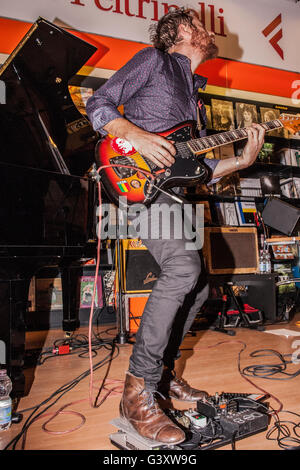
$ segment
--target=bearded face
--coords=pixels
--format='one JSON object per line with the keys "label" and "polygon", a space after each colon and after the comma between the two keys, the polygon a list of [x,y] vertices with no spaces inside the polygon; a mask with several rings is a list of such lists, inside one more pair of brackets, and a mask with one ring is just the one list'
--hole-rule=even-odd
{"label": "bearded face", "polygon": [[192,30],[191,45],[200,50],[203,57],[203,61],[209,60],[217,57],[218,53],[218,48],[215,43],[214,34],[208,32],[201,26],[196,25],[196,29]]}

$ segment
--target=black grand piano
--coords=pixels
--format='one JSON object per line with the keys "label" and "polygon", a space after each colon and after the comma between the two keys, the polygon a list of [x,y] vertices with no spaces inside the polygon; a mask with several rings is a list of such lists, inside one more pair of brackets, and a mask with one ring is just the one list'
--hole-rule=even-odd
{"label": "black grand piano", "polygon": [[22,371],[25,348],[26,315],[30,281],[39,268],[46,266],[58,266],[61,271],[63,294],[63,330],[74,331],[78,325],[76,310],[76,293],[78,270],[81,258],[95,256],[96,237],[95,230],[96,184],[89,172],[94,160],[94,152],[97,136],[86,117],[80,113],[74,104],[68,90],[68,82],[95,52],[95,47],[40,17],[0,68],[0,172],[1,176],[0,187],[0,363],[7,368],[13,383],[12,397],[24,396],[24,377]]}

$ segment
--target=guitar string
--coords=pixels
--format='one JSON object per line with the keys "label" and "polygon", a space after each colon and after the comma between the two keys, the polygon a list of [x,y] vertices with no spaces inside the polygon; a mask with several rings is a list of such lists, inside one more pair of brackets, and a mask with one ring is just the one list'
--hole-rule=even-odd
{"label": "guitar string", "polygon": [[[232,142],[249,137],[245,128],[240,129],[236,129],[222,133],[191,140],[187,142],[179,142],[175,144],[176,149],[181,153],[188,147],[189,151],[192,152],[188,146],[188,142],[191,142],[191,146],[199,146],[199,150],[208,150],[216,146],[214,140],[216,141],[218,147]],[[260,124],[268,131],[283,127],[283,125],[276,124],[276,120],[263,123]],[[226,139],[224,143],[221,139],[221,143],[217,140],[222,138]],[[182,156],[182,158],[188,158],[190,154]],[[213,147],[209,140],[209,139],[213,142]],[[235,136],[234,133],[238,135],[238,137]],[[204,143],[204,147],[200,144]]]}

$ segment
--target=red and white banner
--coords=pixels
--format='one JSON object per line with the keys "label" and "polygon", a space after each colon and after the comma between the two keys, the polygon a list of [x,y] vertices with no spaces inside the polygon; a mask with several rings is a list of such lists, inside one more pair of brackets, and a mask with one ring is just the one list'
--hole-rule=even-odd
{"label": "red and white banner", "polygon": [[208,30],[214,31],[216,35],[216,41],[219,47],[219,56],[239,61],[297,72],[300,72],[300,54],[298,49],[300,42],[300,4],[292,0],[253,0],[249,2],[245,0],[221,0],[201,1],[191,0],[187,3],[183,0],[165,1],[155,0],[1,0],[0,16],[4,17],[33,22],[40,16],[50,21],[58,19],[72,28],[105,36],[150,44],[148,29],[150,25],[154,23],[172,6],[190,6],[200,11],[202,19]]}

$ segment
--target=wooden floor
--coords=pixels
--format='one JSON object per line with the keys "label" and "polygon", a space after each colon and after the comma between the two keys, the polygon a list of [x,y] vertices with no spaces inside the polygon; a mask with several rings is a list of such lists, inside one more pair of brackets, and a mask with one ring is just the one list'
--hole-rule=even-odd
{"label": "wooden floor", "polygon": [[[101,405],[96,408],[91,406],[89,397],[90,383],[89,376],[80,381],[74,388],[66,393],[48,412],[53,413],[62,407],[68,405],[65,414],[61,414],[45,427],[49,431],[69,431],[85,421],[84,425],[75,431],[62,434],[51,434],[43,430],[42,426],[50,418],[44,416],[31,425],[27,433],[25,450],[115,450],[108,436],[117,430],[109,422],[118,416],[118,408],[122,383],[132,348],[131,344],[119,345],[118,355],[110,364],[106,363],[93,373],[93,398],[95,398],[104,379],[107,374],[106,387],[98,399],[98,405],[109,389],[117,387],[115,392],[111,393]],[[252,364],[269,363],[279,363],[276,358],[254,358],[248,356],[252,351],[263,348],[274,349],[283,354],[295,353],[295,345],[299,350],[300,340],[295,337],[286,337],[245,329],[236,329],[236,336],[232,337],[206,329],[197,332],[196,337],[188,336],[182,346],[182,357],[179,365],[184,372],[183,376],[191,385],[205,390],[210,394],[217,392],[257,392],[255,386],[248,383],[238,372],[238,354],[244,343],[247,347],[242,354],[241,363],[242,368]],[[25,370],[27,379],[32,381],[28,395],[22,398],[18,405],[18,412],[40,404],[58,389],[89,369],[89,358],[79,358],[77,354],[50,358],[44,364]],[[282,403],[283,409],[300,413],[300,376],[286,381],[259,379],[252,379],[256,384],[272,394]],[[266,439],[266,431],[236,442],[236,450],[279,450],[277,442]],[[41,332],[31,332],[27,334],[27,349],[52,346],[54,341],[64,337],[64,333],[60,329]],[[18,434],[31,412],[26,411],[22,423],[12,425],[10,430],[0,433],[0,449],[4,448],[11,439]],[[267,330],[285,328],[300,332],[295,323],[300,320],[298,313],[289,324],[268,325]],[[116,333],[113,325],[107,326],[99,328],[103,339],[114,338]],[[101,348],[93,359],[93,364],[100,362],[111,352],[107,349]],[[185,410],[188,406],[182,402],[173,402],[174,407]],[[299,364],[290,364],[287,372],[294,372],[299,369]],[[272,398],[270,403],[276,410],[280,405]],[[79,329],[76,333],[87,334],[87,327]],[[280,419],[291,419],[286,414],[280,413]],[[68,414],[71,411],[77,412],[81,414]],[[294,417],[294,421],[299,422],[300,418]],[[16,448],[21,449],[21,441]],[[231,449],[230,445],[221,449]],[[274,423],[273,418],[270,425]]]}

